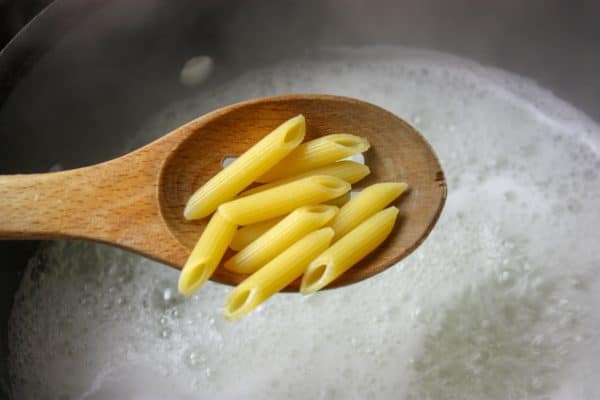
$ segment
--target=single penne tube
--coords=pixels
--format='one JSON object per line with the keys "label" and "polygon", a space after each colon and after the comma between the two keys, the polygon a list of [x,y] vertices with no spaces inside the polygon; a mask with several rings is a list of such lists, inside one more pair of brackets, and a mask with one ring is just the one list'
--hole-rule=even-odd
{"label": "single penne tube", "polygon": [[283,218],[280,217],[276,218],[241,227],[237,231],[230,245],[230,248],[236,251],[238,251],[244,248],[257,239],[274,226]]}
{"label": "single penne tube", "polygon": [[303,277],[300,291],[304,294],[311,294],[325,287],[374,250],[388,237],[391,232],[398,215],[398,209],[394,207],[389,207],[373,215],[336,242],[311,262]]}
{"label": "single penne tube", "polygon": [[202,218],[213,212],[221,204],[230,200],[278,163],[301,143],[305,134],[305,119],[301,114],[282,124],[241,155],[231,164],[222,170],[210,179],[191,196],[186,205],[184,212],[185,218],[189,220]]}
{"label": "single penne tube", "polygon": [[307,142],[300,145],[285,158],[274,168],[257,179],[260,183],[270,182],[321,167],[355,154],[363,152],[369,149],[370,145],[366,139],[355,135],[341,133],[324,136]]}
{"label": "single penne tube", "polygon": [[233,224],[227,219],[222,217],[220,213],[216,212],[211,218],[201,235],[182,270],[179,277],[178,288],[180,293],[187,296],[191,294],[202,286],[211,276],[219,264],[235,233],[237,226]]}
{"label": "single penne tube", "polygon": [[311,232],[322,227],[330,221],[337,213],[339,209],[337,207],[329,205],[314,205],[312,206],[305,206],[295,210],[270,229],[263,235],[241,250],[224,263],[224,267],[229,270],[240,273],[249,274],[254,272],[266,264],[294,243]]}
{"label": "single penne tube", "polygon": [[237,286],[226,299],[224,314],[227,319],[231,321],[236,320],[247,314],[274,294],[278,292],[302,275],[309,263],[329,246],[334,233],[331,228],[322,228],[307,235],[292,245]]}
{"label": "single penne tube", "polygon": [[338,197],[349,191],[351,187],[349,183],[338,178],[324,175],[318,175],[305,178],[250,195],[233,200],[220,206],[218,211],[226,218],[236,225],[246,225],[274,218],[288,213],[299,207],[316,204]]}
{"label": "single penne tube", "polygon": [[351,192],[348,192],[343,195],[327,201],[322,204],[333,205],[339,207],[341,207],[348,203],[351,198]]}
{"label": "single penne tube", "polygon": [[314,169],[295,175],[257,186],[240,193],[240,196],[243,196],[255,193],[296,180],[310,176],[321,175],[327,175],[339,178],[351,184],[358,182],[370,173],[369,166],[352,161],[343,160],[345,161],[338,161],[322,167]]}
{"label": "single penne tube", "polygon": [[333,220],[330,225],[335,231],[334,241],[342,237],[365,220],[384,208],[403,193],[407,189],[407,184],[402,182],[398,183],[394,182],[383,182],[374,184],[364,189],[342,206],[339,213]]}

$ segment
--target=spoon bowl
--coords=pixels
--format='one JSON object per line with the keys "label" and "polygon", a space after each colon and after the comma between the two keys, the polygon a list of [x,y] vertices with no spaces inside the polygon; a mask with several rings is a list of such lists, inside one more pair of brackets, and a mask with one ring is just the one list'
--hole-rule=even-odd
{"label": "spoon bowl", "polygon": [[[354,186],[358,189],[380,181],[405,181],[411,189],[396,202],[400,210],[399,220],[394,231],[382,246],[331,284],[330,288],[351,284],[381,272],[409,254],[425,239],[439,217],[446,198],[446,185],[441,166],[429,144],[414,128],[393,114],[372,104],[349,98],[325,95],[288,95],[252,100],[225,107],[205,115],[178,128],[152,143],[122,157],[100,164],[68,171],[40,174],[0,176],[0,239],[39,239],[72,238],[95,240],[128,249],[177,268],[182,267],[208,220],[188,221],[182,216],[186,203],[193,192],[221,169],[226,158],[239,155],[283,122],[296,115],[303,114],[307,122],[306,140],[333,133],[345,132],[367,137],[372,148],[364,154],[372,173]],[[229,285],[236,285],[246,277],[219,267],[210,279]],[[297,290],[299,282],[295,282],[286,290]]]}

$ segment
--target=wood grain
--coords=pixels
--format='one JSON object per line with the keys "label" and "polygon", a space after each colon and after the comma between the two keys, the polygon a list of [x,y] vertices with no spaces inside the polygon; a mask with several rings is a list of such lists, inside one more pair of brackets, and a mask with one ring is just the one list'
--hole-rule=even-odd
{"label": "wood grain", "polygon": [[[394,115],[374,105],[348,98],[323,95],[290,95],[253,100],[223,108],[194,120],[152,143],[127,155],[105,163],[68,171],[44,174],[0,176],[0,239],[32,239],[79,238],[107,243],[131,250],[177,268],[182,266],[205,225],[207,220],[190,222],[183,219],[183,210],[189,196],[220,169],[224,158],[238,155],[284,121],[302,112],[307,119],[307,140],[331,133],[345,132],[367,137],[373,147],[364,155],[372,174],[359,183],[359,187],[382,181],[406,181],[411,189],[395,203],[400,209],[400,220],[390,238],[368,258],[350,270],[329,287],[337,287],[359,281],[382,271],[412,252],[428,235],[440,214],[446,198],[446,185],[441,166],[429,145],[410,125]],[[214,281],[234,285],[246,277],[219,268],[213,276]],[[287,289],[297,291],[297,281]]]}

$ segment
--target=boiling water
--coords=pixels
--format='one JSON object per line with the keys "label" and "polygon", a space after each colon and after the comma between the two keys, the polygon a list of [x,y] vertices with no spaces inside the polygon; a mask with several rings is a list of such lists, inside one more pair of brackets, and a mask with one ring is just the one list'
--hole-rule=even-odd
{"label": "boiling water", "polygon": [[323,92],[357,97],[377,104],[412,122],[436,149],[448,178],[449,196],[443,215],[429,238],[415,253],[395,267],[363,283],[305,298],[296,294],[278,295],[238,324],[224,322],[221,312],[228,287],[211,283],[187,300],[176,295],[177,272],[123,251],[96,244],[69,242],[50,243],[31,261],[17,297],[10,325],[11,369],[16,399],[245,399],[286,398],[313,399],[600,399],[597,377],[600,372],[600,256],[597,251],[600,195],[599,128],[577,111],[527,80],[443,54],[403,49],[379,48],[358,50],[331,50],[297,61],[243,74],[226,85],[170,108],[144,128],[135,140],[138,145],[204,112],[239,100],[288,92]]}

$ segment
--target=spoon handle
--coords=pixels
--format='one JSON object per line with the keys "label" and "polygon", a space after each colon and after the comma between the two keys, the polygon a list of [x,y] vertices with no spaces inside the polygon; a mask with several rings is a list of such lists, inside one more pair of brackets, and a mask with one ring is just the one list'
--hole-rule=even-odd
{"label": "spoon handle", "polygon": [[[90,181],[95,167],[87,167],[82,169],[51,173],[0,176],[0,239],[46,239],[66,237],[90,237],[91,221],[95,221],[104,210],[102,203],[103,196],[96,193],[98,182],[91,186]],[[93,237],[99,236],[100,232],[96,232]]]}
{"label": "spoon handle", "polygon": [[51,173],[0,176],[0,240],[41,239],[52,239],[65,238],[86,239],[113,244],[171,264],[184,262],[187,251],[170,233],[161,218],[157,198],[157,187],[160,159],[148,148],[111,161],[83,168]]}
{"label": "spoon handle", "polygon": [[[153,187],[144,188],[132,185],[128,188],[123,182],[131,182],[128,169],[118,170],[110,162],[83,168],[52,173],[0,176],[0,239],[42,239],[65,238],[86,238],[104,241],[116,241],[129,227],[138,229],[138,222],[133,218]],[[150,207],[143,207],[143,212]]]}

